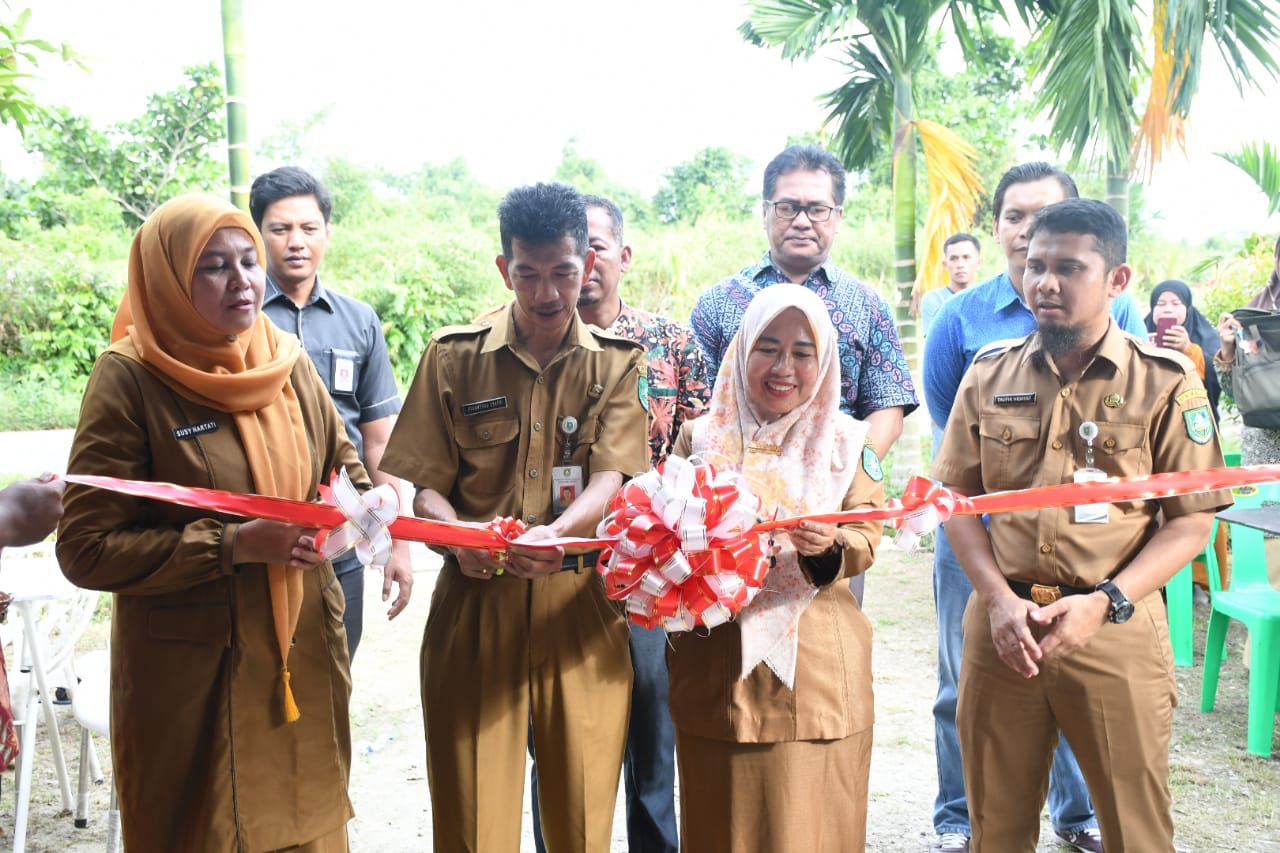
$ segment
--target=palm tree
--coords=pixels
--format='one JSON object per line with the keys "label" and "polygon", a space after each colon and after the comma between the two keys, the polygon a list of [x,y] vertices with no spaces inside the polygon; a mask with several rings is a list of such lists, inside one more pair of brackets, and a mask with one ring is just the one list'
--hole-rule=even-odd
{"label": "palm tree", "polygon": [[1133,174],[1149,174],[1169,143],[1180,144],[1200,77],[1204,44],[1211,41],[1218,49],[1238,90],[1255,83],[1255,64],[1274,78],[1280,69],[1273,56],[1280,50],[1280,28],[1276,0],[1152,0],[1149,30],[1154,58],[1150,67],[1150,87],[1141,121],[1136,113],[1133,81],[1146,73],[1142,28],[1134,5],[1108,0],[1045,5],[1034,68],[1039,96],[1038,105],[1050,118],[1049,140],[1069,151],[1073,167],[1087,157],[1106,164],[1108,202],[1126,215],[1128,182]]}
{"label": "palm tree", "polygon": [[[932,55],[938,18],[949,17],[961,46],[972,56],[976,49],[969,18],[982,3],[967,4],[948,0],[910,0],[855,2],[840,0],[751,0],[751,18],[739,29],[746,40],[761,46],[780,46],[784,59],[808,58],[827,45],[839,45],[849,77],[843,85],[823,96],[829,123],[839,123],[830,143],[834,153],[850,170],[867,169],[889,147],[892,154],[896,302],[895,315],[908,364],[919,376],[919,346],[914,309],[920,294],[941,284],[940,243],[950,234],[970,228],[981,188],[974,166],[975,150],[951,131],[916,114],[913,76]],[[923,149],[930,194],[923,273],[917,277],[916,246],[918,147]],[[895,451],[894,481],[921,468],[920,436],[909,431]]]}
{"label": "palm tree", "polygon": [[247,136],[247,105],[245,99],[245,74],[242,0],[221,0],[225,68],[227,84],[226,96],[229,174],[231,187],[231,202],[247,212],[249,208],[249,152]]}

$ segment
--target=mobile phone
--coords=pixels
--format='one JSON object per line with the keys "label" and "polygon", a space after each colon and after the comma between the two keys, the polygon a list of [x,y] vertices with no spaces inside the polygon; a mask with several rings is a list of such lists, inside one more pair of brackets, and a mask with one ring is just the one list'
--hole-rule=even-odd
{"label": "mobile phone", "polygon": [[1172,317],[1165,317],[1157,320],[1155,335],[1154,340],[1155,344],[1162,347],[1166,346],[1164,339],[1165,335],[1169,328],[1177,324],[1176,319]]}

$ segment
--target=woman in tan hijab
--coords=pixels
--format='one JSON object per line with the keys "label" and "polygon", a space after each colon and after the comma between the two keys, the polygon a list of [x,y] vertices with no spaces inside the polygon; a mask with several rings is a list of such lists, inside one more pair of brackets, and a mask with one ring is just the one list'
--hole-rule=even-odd
{"label": "woman in tan hijab", "polygon": [[[349,671],[342,617],[344,599],[331,567],[315,550],[314,530],[263,520],[240,522],[224,515],[72,485],[67,488],[56,551],[65,575],[79,586],[113,592],[111,746],[126,848],[138,851],[346,851],[347,793],[350,762]],[[70,473],[104,475],[310,500],[333,470],[345,466],[362,489],[369,481],[319,378],[294,337],[280,333],[260,311],[265,283],[262,242],[248,215],[211,196],[183,196],[161,206],[140,228],[131,247],[128,284],[108,350],[98,359],[88,382],[68,467]]]}

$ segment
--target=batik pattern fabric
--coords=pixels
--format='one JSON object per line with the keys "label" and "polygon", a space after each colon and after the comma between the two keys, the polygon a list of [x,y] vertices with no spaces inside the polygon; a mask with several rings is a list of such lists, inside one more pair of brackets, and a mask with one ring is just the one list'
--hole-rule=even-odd
{"label": "batik pattern fabric", "polygon": [[715,375],[707,373],[702,351],[689,328],[667,318],[625,305],[609,329],[612,333],[639,343],[645,347],[647,367],[650,462],[655,465],[667,456],[683,423],[694,419],[705,412]]}
{"label": "batik pattern fabric", "polygon": [[[841,410],[860,419],[882,409],[902,407],[906,416],[918,406],[919,401],[888,303],[873,288],[827,261],[812,272],[802,284],[823,300],[836,331],[840,366]],[[762,261],[715,285],[700,296],[692,312],[690,324],[707,360],[707,376],[715,377],[750,301],[765,288],[790,281],[766,253]]]}

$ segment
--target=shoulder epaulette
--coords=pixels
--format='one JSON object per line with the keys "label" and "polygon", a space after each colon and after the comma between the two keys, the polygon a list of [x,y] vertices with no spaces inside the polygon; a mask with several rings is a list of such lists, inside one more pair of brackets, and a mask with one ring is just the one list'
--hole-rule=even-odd
{"label": "shoulder epaulette", "polygon": [[473,323],[469,324],[447,325],[432,332],[431,340],[438,341],[458,337],[473,336],[490,331],[490,325],[486,323]]}
{"label": "shoulder epaulette", "polygon": [[1124,335],[1131,345],[1143,355],[1175,364],[1184,372],[1198,376],[1198,370],[1193,362],[1181,352],[1171,349],[1157,346],[1147,339],[1125,332]]}
{"label": "shoulder epaulette", "polygon": [[609,330],[603,329],[592,324],[584,323],[585,327],[596,337],[600,340],[616,344],[620,344],[644,349],[644,345],[639,342],[620,335]]}
{"label": "shoulder epaulette", "polygon": [[1026,341],[1028,336],[1021,337],[1004,339],[991,342],[985,345],[978,350],[974,357],[974,362],[1004,352]]}

